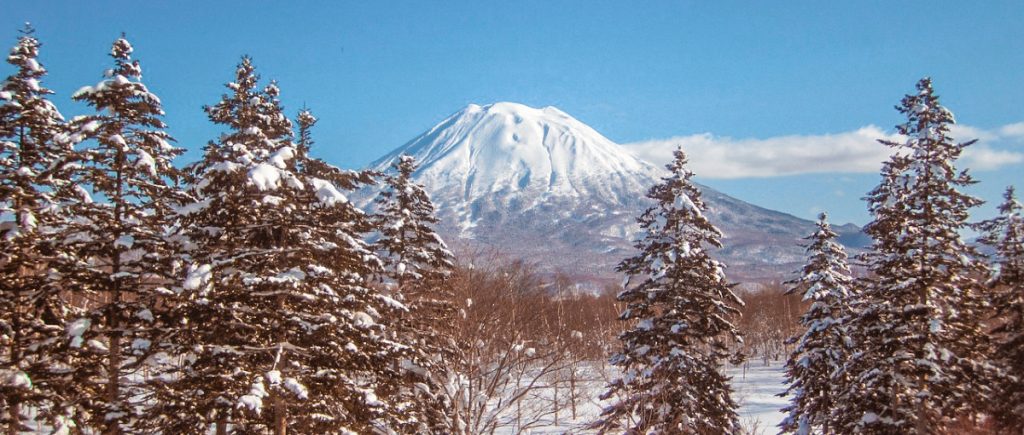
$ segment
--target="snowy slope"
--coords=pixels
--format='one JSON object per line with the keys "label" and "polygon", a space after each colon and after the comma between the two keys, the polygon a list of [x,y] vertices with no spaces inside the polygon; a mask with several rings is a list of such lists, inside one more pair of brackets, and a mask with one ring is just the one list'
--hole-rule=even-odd
{"label": "snowy slope", "polygon": [[374,163],[374,169],[385,170],[399,154],[412,155],[422,164],[416,179],[432,189],[447,194],[457,192],[462,204],[452,198],[445,198],[447,205],[468,205],[491,195],[518,196],[528,195],[537,200],[525,208],[535,206],[552,197],[565,197],[588,199],[612,196],[633,195],[646,189],[660,172],[655,167],[636,158],[591,128],[554,107],[536,109],[514,103],[496,103],[485,106],[471,104],[412,141]]}
{"label": "snowy slope", "polygon": [[[443,220],[442,232],[454,245],[474,248],[495,247],[504,253],[539,263],[549,271],[558,270],[582,278],[612,277],[614,265],[632,252],[631,243],[638,228],[633,221],[648,204],[643,194],[662,177],[664,170],[638,158],[582,122],[554,107],[536,108],[505,102],[482,106],[471,104],[372,164],[373,169],[385,171],[400,154],[413,155],[421,165],[414,177],[431,195]],[[773,277],[795,270],[803,259],[799,239],[813,230],[814,223],[748,204],[703,186],[711,220],[726,233],[726,248],[718,254],[731,265],[734,277],[750,280]]]}

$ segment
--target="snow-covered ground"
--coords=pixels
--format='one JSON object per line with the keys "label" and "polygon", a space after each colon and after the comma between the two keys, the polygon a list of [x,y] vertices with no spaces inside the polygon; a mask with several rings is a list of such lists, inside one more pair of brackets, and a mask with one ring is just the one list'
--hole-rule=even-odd
{"label": "snow-covered ground", "polygon": [[[751,435],[770,434],[778,433],[777,425],[785,416],[779,411],[787,403],[786,399],[776,396],[785,390],[783,361],[773,361],[767,366],[760,361],[752,361],[747,367],[739,366],[728,366],[727,373],[731,376],[741,424]],[[606,389],[607,376],[598,375],[591,367],[582,372],[589,381],[581,380],[579,399],[576,409],[576,419],[572,418],[571,412],[564,402],[561,406],[556,424],[552,414],[545,411],[543,416],[528,429],[518,430],[513,417],[508,415],[501,419],[504,424],[498,427],[495,433],[501,435],[526,434],[594,434],[596,431],[586,429],[586,425],[598,419],[601,409],[608,404],[596,399]],[[542,389],[534,397],[535,401],[524,405],[522,409],[542,409],[551,405],[550,390]],[[50,428],[40,425],[35,433],[50,433]]]}
{"label": "snow-covered ground", "polygon": [[776,395],[785,391],[784,378],[784,363],[780,361],[773,361],[767,367],[760,361],[751,361],[746,370],[741,367],[730,367],[728,371],[732,379],[736,399],[740,408],[739,413],[741,422],[745,428],[756,433],[774,434],[778,432],[777,426],[785,416],[780,409],[787,404],[787,399]]}
{"label": "snow-covered ground", "polygon": [[[784,416],[780,409],[787,404],[787,400],[776,395],[785,391],[784,378],[784,366],[782,361],[773,361],[767,366],[760,361],[751,361],[747,367],[739,366],[729,366],[726,371],[732,378],[732,384],[735,391],[735,398],[738,403],[740,420],[744,428],[752,434],[778,434],[777,426]],[[499,434],[591,434],[597,432],[585,429],[587,424],[596,420],[604,404],[597,401],[596,397],[605,389],[604,382],[593,382],[587,385],[587,393],[580,395],[590,398],[581,402],[577,410],[577,418],[573,419],[563,411],[557,425],[550,420],[524,431],[517,431],[514,424],[501,427],[495,432]]]}

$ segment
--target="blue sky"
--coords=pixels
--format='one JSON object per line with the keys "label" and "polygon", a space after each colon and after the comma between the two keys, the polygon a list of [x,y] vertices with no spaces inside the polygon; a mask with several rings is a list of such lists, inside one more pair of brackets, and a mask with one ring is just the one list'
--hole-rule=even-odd
{"label": "blue sky", "polygon": [[183,160],[195,158],[200,147],[218,133],[199,108],[216,102],[241,55],[250,54],[265,79],[278,79],[289,111],[307,105],[322,119],[315,131],[319,156],[343,167],[358,168],[399,146],[467,104],[513,101],[535,106],[554,105],[654,161],[678,143],[693,148],[695,172],[704,183],[755,204],[810,218],[819,210],[830,210],[834,221],[864,223],[869,219],[860,197],[879,180],[873,163],[884,157],[884,149],[873,144],[871,134],[887,135],[901,119],[893,107],[921,76],[931,76],[942,99],[965,127],[957,133],[983,138],[969,162],[981,182],[970,191],[994,202],[1007,184],[1024,185],[1024,26],[1024,1],[687,2],[521,1],[512,2],[174,1],[151,2],[7,1],[0,16],[0,34],[12,46],[23,22],[31,20],[44,44],[41,60],[50,72],[45,84],[58,91],[55,101],[67,116],[86,110],[68,98],[80,86],[96,83],[109,64],[109,45],[123,30],[134,44],[150,88],[164,100],[171,132],[190,152]]}

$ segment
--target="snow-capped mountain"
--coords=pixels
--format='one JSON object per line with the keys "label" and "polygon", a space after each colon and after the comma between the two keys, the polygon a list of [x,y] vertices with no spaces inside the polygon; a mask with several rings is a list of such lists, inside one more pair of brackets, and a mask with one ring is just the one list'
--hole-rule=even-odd
{"label": "snow-capped mountain", "polygon": [[[632,241],[638,228],[634,220],[649,204],[643,195],[666,171],[642,160],[598,132],[553,106],[539,109],[505,101],[484,106],[469,105],[411,141],[373,163],[372,169],[386,171],[400,154],[413,155],[421,166],[414,176],[432,196],[442,223],[440,230],[453,246],[469,249],[492,247],[503,253],[533,262],[550,271],[557,270],[578,278],[595,279],[614,276],[614,265],[632,253]],[[735,279],[777,278],[796,269],[804,259],[799,240],[813,230],[814,223],[743,202],[701,185],[711,220],[725,232],[724,249],[717,254],[728,264]],[[860,230],[853,226],[838,228],[852,235]]]}

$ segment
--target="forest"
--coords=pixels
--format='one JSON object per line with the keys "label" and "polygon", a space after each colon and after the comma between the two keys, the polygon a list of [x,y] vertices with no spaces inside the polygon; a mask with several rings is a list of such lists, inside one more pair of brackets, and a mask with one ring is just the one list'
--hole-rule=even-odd
{"label": "forest", "polygon": [[[6,57],[10,72],[0,87],[0,425],[6,433],[227,433],[454,434],[527,433],[541,426],[583,421],[575,430],[594,433],[669,434],[746,433],[725,367],[785,361],[787,416],[777,430],[787,433],[1020,433],[1024,418],[1024,216],[1011,186],[995,218],[973,223],[970,212],[982,202],[961,191],[976,181],[957,159],[975,141],[955,142],[947,133],[955,121],[926,77],[896,107],[907,121],[895,127],[903,141],[880,141],[894,152],[881,168],[879,184],[865,198],[873,220],[864,229],[873,241],[867,253],[849,258],[823,213],[806,241],[806,265],[791,278],[747,289],[728,279],[728,267],[714,258],[723,236],[707,216],[684,150],[677,150],[661,182],[645,192],[655,205],[638,211],[636,251],[617,266],[624,284],[598,293],[584,292],[564,275],[540,273],[537,259],[506,259],[499,250],[456,255],[436,232],[435,210],[425,189],[411,180],[418,164],[410,157],[399,158],[390,172],[344,170],[311,156],[317,119],[309,108],[286,114],[276,82],[262,80],[249,56],[241,58],[220,99],[202,108],[221,133],[203,146],[201,159],[179,167],[173,160],[184,153],[167,131],[161,99],[148,89],[130,43],[123,35],[111,45],[111,64],[100,82],[80,89],[69,97],[93,112],[65,120],[46,87],[39,42],[28,26]],[[362,210],[351,198],[357,191],[374,191],[373,206]]]}

